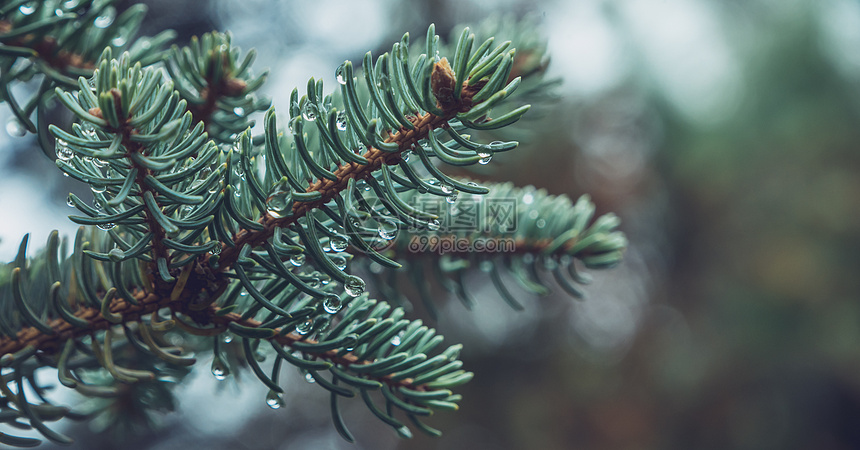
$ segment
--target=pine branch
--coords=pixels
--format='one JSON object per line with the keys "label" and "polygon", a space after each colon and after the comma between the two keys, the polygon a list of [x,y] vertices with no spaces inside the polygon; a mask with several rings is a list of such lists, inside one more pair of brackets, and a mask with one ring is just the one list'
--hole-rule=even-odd
{"label": "pine branch", "polygon": [[[349,60],[338,69],[338,91],[325,96],[322,80],[309,80],[306,96],[292,93],[287,134],[279,132],[275,109],[254,95],[267,76],[251,74],[252,50],[242,58],[227,34],[211,33],[162,55],[166,33],[128,48],[127,39],[137,28],[143,10],[134,7],[110,23],[98,22],[112,2],[82,2],[89,10],[48,2],[30,11],[28,4],[12,1],[0,6],[0,85],[11,108],[31,131],[30,114],[54,95],[78,120],[69,130],[52,124],[58,168],[93,188],[92,205],[70,193],[69,202],[83,214],[69,217],[81,226],[69,257],[55,232],[42,253],[28,259],[26,236],[15,260],[0,271],[0,417],[25,420],[47,438],[64,444],[70,440],[43,424],[44,419],[81,417],[67,409],[31,403],[24,392],[29,386],[46,402],[34,374],[42,367],[57,367],[59,382],[88,396],[122,401],[134,395],[158,395],[161,409],[170,409],[172,394],[158,383],[159,375],[174,369],[180,378],[196,360],[163,339],[165,332],[198,335],[211,344],[214,377],[221,379],[244,364],[270,389],[265,402],[275,409],[282,404],[279,375],[283,362],[298,367],[330,393],[335,428],[346,440],[353,440],[339,413],[338,398],[360,395],[370,411],[406,438],[412,435],[398,415],[432,436],[440,433],[418,419],[439,410],[456,410],[461,396],[449,390],[472,379],[459,360],[460,344],[437,350],[443,339],[421,321],[404,319],[404,310],[369,298],[364,281],[348,270],[350,260],[370,261],[392,268],[401,266],[378,250],[366,233],[410,228],[436,235],[445,216],[413,204],[421,195],[455,200],[459,192],[496,198],[508,187],[486,186],[448,176],[437,166],[487,164],[495,153],[517,148],[517,142],[478,143],[463,130],[495,130],[516,123],[530,106],[506,107],[504,101],[522,84],[515,72],[542,73],[518,60],[509,40],[493,47],[492,37],[478,45],[467,27],[445,58],[431,25],[420,55],[409,57],[409,34],[376,60],[368,52],[357,77]],[[536,194],[523,213],[551,208],[561,211],[547,226],[531,226],[508,235],[500,228],[483,237],[511,238],[521,247],[506,261],[454,253],[438,260],[437,281],[465,297],[462,272],[473,261],[486,268],[509,304],[518,305],[502,284],[501,264],[519,264],[528,256],[562,262],[576,282],[584,281],[566,259],[579,258],[586,266],[600,268],[616,264],[626,242],[608,215],[588,226],[594,207],[585,197],[572,207],[569,201]],[[10,83],[35,75],[46,77],[36,99],[21,109],[8,93]],[[252,137],[250,114],[267,109],[263,136]],[[0,433],[0,443],[30,447],[37,441]],[[43,61],[9,73],[20,57]],[[408,269],[422,292],[426,281],[411,265]],[[378,408],[369,392],[379,389],[386,408]],[[544,284],[522,278],[522,285],[540,292]],[[259,364],[267,357],[263,350],[271,346],[272,369]],[[75,30],[92,25],[98,28],[87,38]],[[225,343],[235,335],[241,346]],[[113,60],[116,50],[129,49]]]}
{"label": "pine branch", "polygon": [[[255,247],[273,236],[275,228],[283,228],[295,223],[308,213],[331,201],[348,187],[349,180],[358,180],[366,178],[380,169],[382,165],[396,165],[400,162],[402,153],[411,149],[420,139],[426,139],[429,133],[436,129],[446,127],[448,123],[456,114],[468,112],[471,108],[471,97],[482,88],[483,84],[472,86],[464,83],[458,100],[446,106],[438,116],[429,112],[419,117],[408,119],[412,124],[412,128],[401,127],[398,131],[386,138],[383,142],[397,145],[397,151],[383,151],[372,147],[361,156],[367,161],[366,165],[351,162],[334,172],[336,180],[322,179],[308,187],[307,193],[317,192],[321,194],[317,200],[294,204],[291,214],[286,217],[277,218],[270,215],[263,216],[260,221],[264,228],[258,231],[242,230],[234,236],[235,247],[225,249],[221,255],[220,262],[222,266],[230,266],[236,260],[238,253],[235,249],[240,248],[245,244]],[[455,80],[442,68],[442,63],[436,63],[434,73],[438,80],[433,93],[438,98],[443,85],[452,84]]]}

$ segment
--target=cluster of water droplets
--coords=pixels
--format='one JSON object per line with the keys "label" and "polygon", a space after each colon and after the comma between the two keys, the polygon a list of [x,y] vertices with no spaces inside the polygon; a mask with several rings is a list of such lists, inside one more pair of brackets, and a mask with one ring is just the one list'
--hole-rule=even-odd
{"label": "cluster of water droplets", "polygon": [[56,139],[55,145],[55,149],[57,158],[63,161],[68,161],[72,159],[75,155],[73,151],[69,146],[67,142],[62,139]]}

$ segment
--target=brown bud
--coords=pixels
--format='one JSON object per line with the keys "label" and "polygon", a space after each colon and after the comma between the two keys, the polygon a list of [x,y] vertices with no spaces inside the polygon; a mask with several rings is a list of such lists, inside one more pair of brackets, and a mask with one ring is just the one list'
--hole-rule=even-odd
{"label": "brown bud", "polygon": [[435,63],[431,76],[431,89],[438,102],[438,106],[445,111],[456,107],[457,103],[454,97],[454,90],[456,86],[456,77],[448,62],[447,58],[443,58]]}
{"label": "brown bud", "polygon": [[247,85],[243,80],[234,78],[230,78],[226,80],[224,90],[224,94],[228,96],[237,96],[243,93]]}

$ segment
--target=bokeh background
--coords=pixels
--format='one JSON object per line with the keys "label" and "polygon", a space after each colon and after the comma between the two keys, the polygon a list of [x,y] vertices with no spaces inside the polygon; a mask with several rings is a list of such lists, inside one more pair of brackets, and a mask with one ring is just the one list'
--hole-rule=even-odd
{"label": "bokeh background", "polygon": [[[370,415],[360,401],[344,402],[346,419],[358,443],[342,442],[330,424],[327,393],[293,373],[286,388],[287,407],[274,411],[265,406],[263,386],[248,375],[235,382],[216,383],[206,369],[192,375],[192,382],[178,388],[177,410],[163,417],[161,428],[118,443],[81,426],[67,430],[79,440],[74,448],[207,449],[821,449],[860,449],[860,105],[860,3],[856,0],[689,0],[399,1],[149,0],[148,35],[167,27],[179,30],[178,43],[209,30],[232,30],[235,44],[260,51],[256,69],[271,68],[267,91],[276,106],[288,104],[289,92],[312,76],[333,79],[333,70],[343,59],[360,60],[366,50],[382,53],[405,31],[421,37],[431,21],[443,37],[458,31],[457,24],[478,22],[495,13],[532,14],[553,58],[547,76],[560,79],[555,101],[536,104],[532,121],[524,123],[523,148],[497,156],[482,177],[535,185],[555,194],[591,194],[601,212],[618,212],[631,242],[624,265],[596,276],[583,302],[562,295],[533,299],[521,292],[527,311],[510,311],[479,272],[468,280],[479,306],[467,313],[459,302],[440,298],[443,312],[436,326],[448,339],[465,343],[464,360],[477,377],[462,390],[461,412],[436,415],[430,423],[446,432],[440,439],[419,435],[405,442]],[[3,212],[0,257],[11,260],[21,235],[32,231],[37,242],[53,228],[72,234],[66,193],[87,191],[62,176],[36,148],[33,138],[0,137],[0,208]]]}

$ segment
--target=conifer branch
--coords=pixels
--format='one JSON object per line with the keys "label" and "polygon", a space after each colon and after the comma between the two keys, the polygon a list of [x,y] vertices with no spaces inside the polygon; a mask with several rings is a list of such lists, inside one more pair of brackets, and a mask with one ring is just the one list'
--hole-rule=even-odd
{"label": "conifer branch", "polygon": [[[279,374],[284,363],[300,368],[331,394],[332,416],[339,434],[353,440],[339,413],[338,398],[360,396],[370,411],[406,438],[412,435],[400,417],[433,436],[440,433],[418,419],[439,410],[456,410],[461,397],[450,390],[472,379],[459,359],[460,344],[437,349],[444,339],[422,321],[405,319],[405,310],[370,298],[364,281],[349,270],[351,263],[401,267],[392,257],[404,261],[420,292],[427,293],[427,281],[403,251],[403,238],[387,250],[375,247],[374,237],[392,240],[396,231],[414,227],[439,238],[442,215],[414,204],[423,195],[456,202],[458,192],[487,198],[518,194],[529,207],[521,213],[553,209],[556,214],[545,226],[531,223],[521,231],[490,230],[482,237],[511,238],[518,248],[503,257],[478,257],[459,251],[433,260],[438,283],[466,299],[463,272],[473,264],[487,270],[503,297],[516,308],[518,303],[503,285],[505,266],[530,291],[541,294],[547,286],[529,278],[538,267],[525,257],[556,263],[555,277],[572,296],[580,292],[566,281],[587,282],[570,261],[575,258],[591,269],[617,264],[626,242],[613,215],[590,222],[594,207],[585,196],[576,203],[535,192],[533,201],[524,201],[526,193],[494,185],[485,186],[446,175],[439,165],[488,164],[494,153],[515,149],[518,142],[477,142],[464,130],[497,130],[517,122],[530,106],[506,107],[503,102],[522,84],[520,75],[541,77],[545,64],[540,46],[527,46],[527,60],[519,59],[509,40],[495,46],[492,37],[479,44],[467,27],[447,52],[431,24],[421,53],[409,56],[409,34],[376,59],[368,52],[356,77],[348,60],[337,71],[339,91],[325,96],[322,80],[309,80],[306,96],[292,92],[287,135],[278,130],[275,109],[255,95],[268,74],[252,75],[253,50],[241,57],[227,33],[208,33],[166,53],[160,50],[172,33],[131,41],[144,12],[137,6],[114,18],[111,0],[31,4],[10,0],[0,6],[0,94],[27,130],[37,131],[29,117],[54,95],[76,118],[69,130],[52,124],[58,168],[93,189],[92,205],[70,193],[69,202],[82,214],[69,217],[81,226],[68,257],[56,231],[41,254],[27,258],[28,236],[23,239],[15,260],[0,269],[0,417],[25,420],[49,440],[68,444],[69,438],[43,425],[46,419],[83,417],[64,408],[34,404],[25,389],[31,388],[47,403],[34,374],[42,367],[57,367],[58,382],[85,395],[122,403],[145,391],[169,400],[170,394],[157,380],[168,371],[181,378],[196,361],[183,349],[167,344],[165,332],[204,336],[213,357],[212,373],[219,380],[244,364],[270,390],[265,402],[274,409],[283,403]],[[39,92],[22,107],[9,93],[10,84],[36,75],[45,77]],[[251,114],[266,110],[264,136],[251,136]],[[30,447],[38,441],[0,433],[0,443]],[[386,407],[378,407],[369,392],[379,390]],[[274,363],[261,364],[268,351]],[[570,276],[558,275],[562,265]]]}

